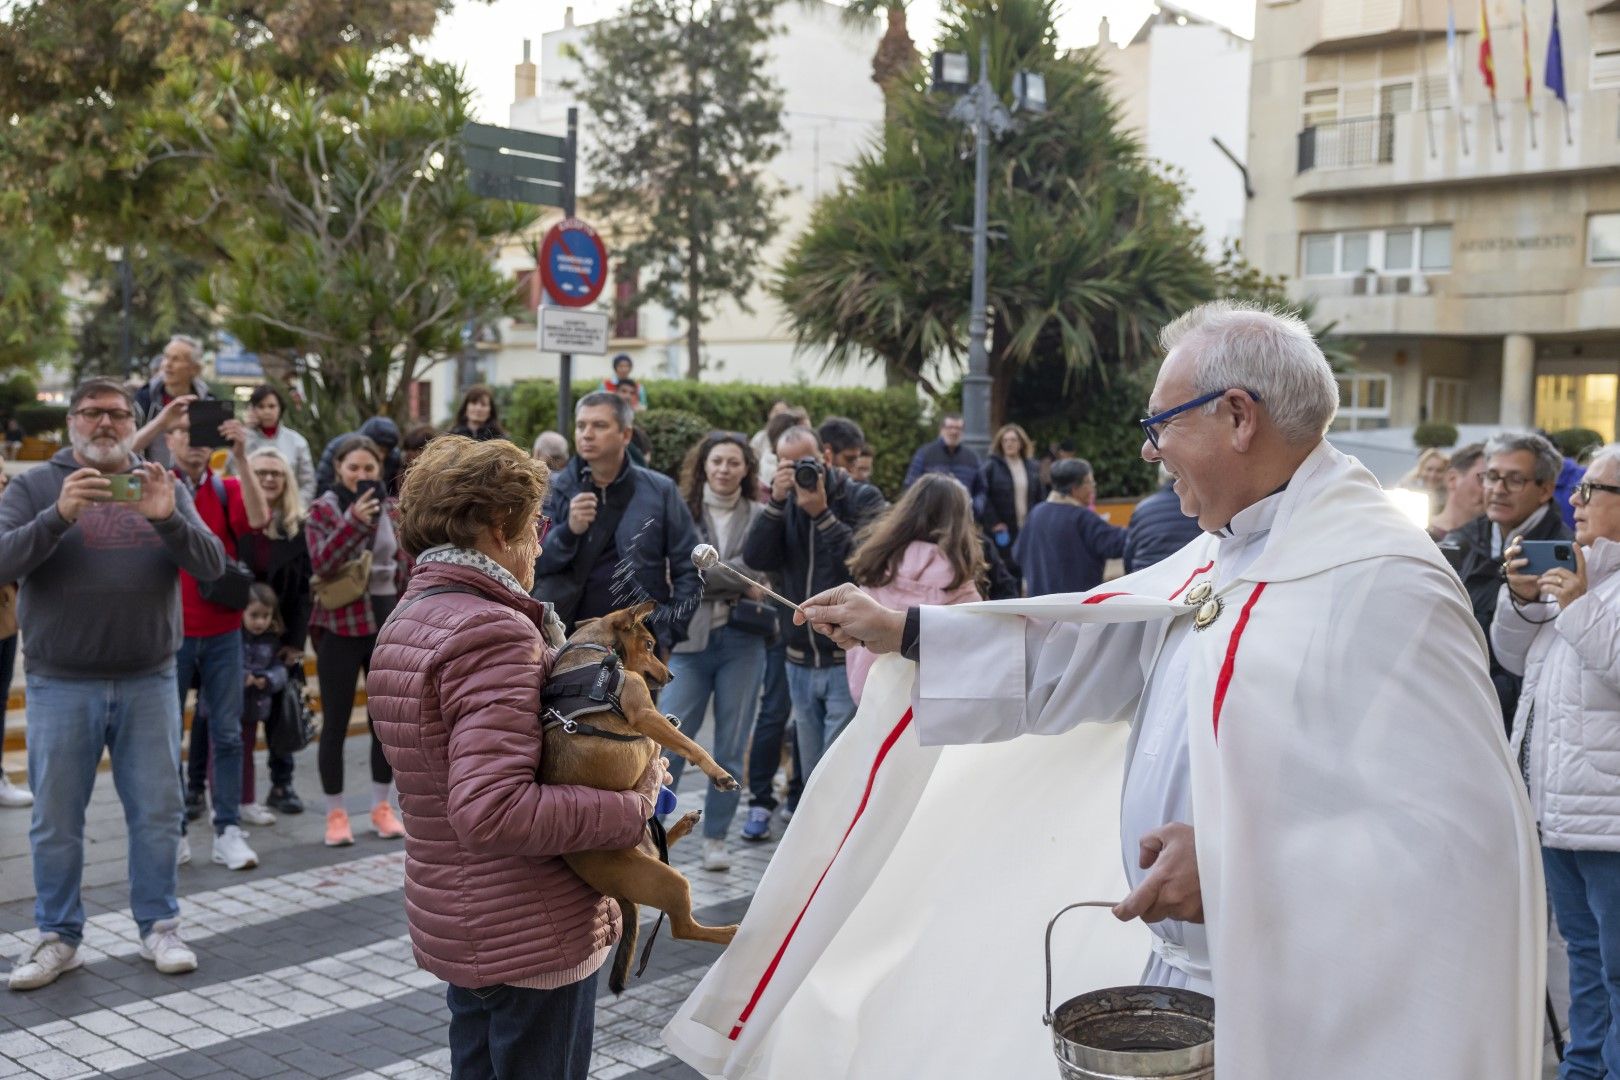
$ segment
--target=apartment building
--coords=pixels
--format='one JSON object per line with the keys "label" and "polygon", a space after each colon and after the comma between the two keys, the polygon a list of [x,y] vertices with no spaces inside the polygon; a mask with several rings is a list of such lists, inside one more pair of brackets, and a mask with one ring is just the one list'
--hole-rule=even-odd
{"label": "apartment building", "polygon": [[[1494,104],[1480,70],[1479,1],[1455,0],[1456,50],[1448,50],[1447,0],[1258,0],[1247,159],[1254,191],[1245,226],[1245,253],[1266,272],[1288,276],[1295,293],[1319,298],[1318,315],[1363,343],[1355,369],[1341,378],[1343,430],[1411,426],[1426,419],[1507,426],[1591,427],[1614,439],[1620,405],[1620,73],[1620,0],[1557,0],[1567,108],[1545,84],[1554,0],[1485,0],[1496,85]],[[1525,93],[1527,51],[1531,75],[1530,100]]]}

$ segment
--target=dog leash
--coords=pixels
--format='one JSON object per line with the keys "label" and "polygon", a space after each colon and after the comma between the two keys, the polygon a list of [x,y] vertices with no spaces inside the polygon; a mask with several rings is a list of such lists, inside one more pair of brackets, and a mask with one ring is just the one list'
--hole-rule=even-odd
{"label": "dog leash", "polygon": [[[661,909],[644,945],[638,966],[635,972],[635,977],[640,978],[648,966],[653,947],[666,915]],[[656,815],[648,819],[648,827],[657,848],[660,860],[665,864],[669,865],[667,831]]]}

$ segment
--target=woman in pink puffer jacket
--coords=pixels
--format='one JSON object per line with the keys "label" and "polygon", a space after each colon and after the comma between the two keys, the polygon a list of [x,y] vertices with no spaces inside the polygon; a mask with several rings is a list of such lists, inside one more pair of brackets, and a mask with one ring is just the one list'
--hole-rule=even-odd
{"label": "woman in pink puffer jacket", "polygon": [[546,523],[538,517],[549,473],[512,443],[442,436],[431,443],[408,473],[401,499],[400,541],[417,559],[410,586],[379,635],[368,678],[369,713],[395,775],[407,837],[405,906],[418,965],[448,982],[452,1075],[584,1079],[589,1071],[597,973],[622,931],[618,906],[583,883],[559,857],[567,852],[635,846],[641,837],[664,771],[657,761],[635,790],[622,792],[537,783],[542,741],[539,697],[561,633],[546,637],[549,609],[527,595]]}
{"label": "woman in pink puffer jacket", "polygon": [[[848,561],[852,581],[884,606],[898,610],[921,605],[951,605],[981,600],[987,568],[968,492],[959,481],[944,473],[923,474],[891,509],[863,530]],[[858,646],[845,652],[846,673],[853,699],[858,703],[875,654]]]}

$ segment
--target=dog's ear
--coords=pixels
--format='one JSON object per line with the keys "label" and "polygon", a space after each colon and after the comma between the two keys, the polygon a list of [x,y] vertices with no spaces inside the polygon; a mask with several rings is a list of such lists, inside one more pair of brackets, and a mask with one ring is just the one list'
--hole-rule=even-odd
{"label": "dog's ear", "polygon": [[646,601],[627,611],[630,624],[639,623],[655,610],[657,606],[656,601]]}

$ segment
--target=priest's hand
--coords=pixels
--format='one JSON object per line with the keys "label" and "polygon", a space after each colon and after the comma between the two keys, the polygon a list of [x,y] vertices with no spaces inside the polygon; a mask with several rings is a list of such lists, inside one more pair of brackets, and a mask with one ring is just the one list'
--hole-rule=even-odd
{"label": "priest's hand", "polygon": [[1562,610],[1587,592],[1586,565],[1581,545],[1572,543],[1575,561],[1574,571],[1562,568],[1555,568],[1542,575],[1538,583],[1540,590],[1554,599]]}
{"label": "priest's hand", "polygon": [[886,608],[852,584],[844,584],[816,595],[803,602],[794,617],[795,624],[802,625],[809,622],[814,630],[830,638],[840,647],[846,649],[859,645],[879,654],[899,651],[905,626],[905,613]]}
{"label": "priest's hand", "polygon": [[1112,910],[1121,921],[1139,918],[1148,923],[1171,919],[1202,924],[1204,919],[1193,826],[1174,822],[1150,831],[1140,841],[1139,866],[1152,870],[1138,887]]}

